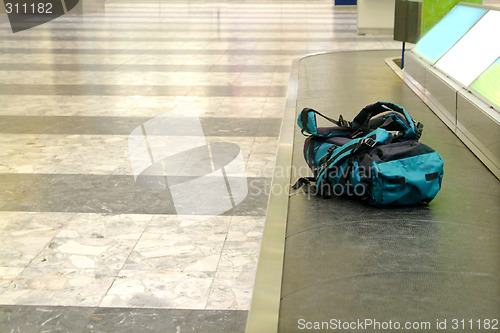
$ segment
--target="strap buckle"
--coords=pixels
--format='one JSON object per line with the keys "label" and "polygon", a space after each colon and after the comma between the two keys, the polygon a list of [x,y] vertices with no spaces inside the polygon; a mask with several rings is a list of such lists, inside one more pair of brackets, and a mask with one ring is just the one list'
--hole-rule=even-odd
{"label": "strap buckle", "polygon": [[351,127],[351,123],[343,119],[342,115],[340,115],[339,118],[338,122],[341,127],[349,127],[347,128]]}
{"label": "strap buckle", "polygon": [[422,124],[419,122],[418,122],[415,127],[416,133],[416,140],[419,140],[422,134],[423,130],[423,124]]}
{"label": "strap buckle", "polygon": [[373,148],[377,143],[373,138],[369,137],[362,139],[361,142],[363,144],[365,144],[371,148]]}

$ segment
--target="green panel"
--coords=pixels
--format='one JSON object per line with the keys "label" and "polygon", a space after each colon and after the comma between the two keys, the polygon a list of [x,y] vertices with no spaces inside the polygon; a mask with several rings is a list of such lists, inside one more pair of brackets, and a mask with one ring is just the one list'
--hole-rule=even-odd
{"label": "green panel", "polygon": [[422,9],[422,13],[421,36],[423,36],[438,22],[457,4],[460,2],[467,2],[471,3],[482,4],[482,0],[423,0]]}
{"label": "green panel", "polygon": [[484,72],[472,83],[470,87],[498,107],[500,107],[500,58],[493,64]]}

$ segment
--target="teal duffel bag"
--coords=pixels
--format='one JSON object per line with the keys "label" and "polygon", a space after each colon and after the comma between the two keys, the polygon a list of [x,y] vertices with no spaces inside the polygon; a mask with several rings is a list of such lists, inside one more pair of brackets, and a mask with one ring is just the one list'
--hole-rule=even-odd
{"label": "teal duffel bag", "polygon": [[[430,202],[437,194],[441,187],[443,176],[443,161],[440,155],[430,147],[418,141],[422,133],[423,125],[411,118],[405,109],[396,104],[387,102],[377,102],[362,109],[352,122],[345,121],[341,115],[338,121],[325,116],[315,110],[307,108],[301,111],[297,122],[303,133],[309,134],[304,145],[304,156],[313,173],[314,177],[300,178],[293,187],[297,189],[307,184],[309,193],[325,196],[341,196],[345,195],[358,197],[376,206],[397,205],[408,205]],[[317,127],[316,115],[322,116],[337,126],[331,127]]]}

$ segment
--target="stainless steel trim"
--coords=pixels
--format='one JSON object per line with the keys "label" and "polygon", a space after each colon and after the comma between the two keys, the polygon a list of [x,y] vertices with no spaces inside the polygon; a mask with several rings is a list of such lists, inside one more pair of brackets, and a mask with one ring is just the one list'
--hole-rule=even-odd
{"label": "stainless steel trim", "polygon": [[290,168],[292,162],[296,107],[298,80],[299,59],[295,59],[292,64],[285,108],[279,137],[275,169],[271,185],[271,189],[268,204],[268,208],[253,293],[246,329],[246,333],[261,333],[270,332],[274,333],[278,331],[278,325],[281,296],[281,288],[285,243],[286,228],[288,213],[289,193],[291,178],[291,172]]}

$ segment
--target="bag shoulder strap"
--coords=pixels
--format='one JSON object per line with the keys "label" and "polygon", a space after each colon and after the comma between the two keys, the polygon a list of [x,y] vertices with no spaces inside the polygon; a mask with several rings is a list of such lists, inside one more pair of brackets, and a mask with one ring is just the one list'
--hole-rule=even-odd
{"label": "bag shoulder strap", "polygon": [[332,192],[328,183],[322,182],[318,188],[316,181],[314,177],[300,177],[292,187],[295,191],[302,187],[306,185],[306,190],[309,195],[318,196],[322,197],[326,199],[332,197],[331,192]]}
{"label": "bag shoulder strap", "polygon": [[329,157],[320,167],[317,174],[316,181],[318,187],[327,172],[329,168],[332,168],[345,158],[362,149],[367,148],[373,148],[379,144],[383,144],[392,137],[386,130],[379,128],[366,135],[356,139],[351,140],[350,142],[344,145],[339,147],[332,151]]}
{"label": "bag shoulder strap", "polygon": [[308,192],[312,194],[318,194],[325,197],[328,197],[329,185],[325,177],[329,169],[330,169],[346,158],[354,153],[366,148],[367,149],[375,147],[378,144],[384,144],[391,136],[385,129],[376,129],[376,130],[363,137],[351,140],[350,142],[331,151],[327,159],[319,168],[316,174],[316,177],[303,177],[298,179],[296,183],[291,187],[294,189],[298,189],[307,184]]}

